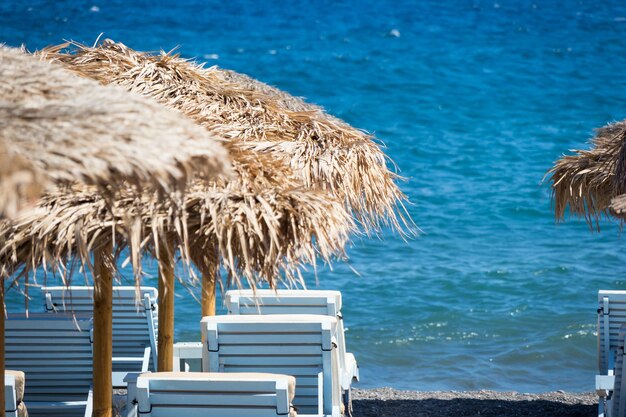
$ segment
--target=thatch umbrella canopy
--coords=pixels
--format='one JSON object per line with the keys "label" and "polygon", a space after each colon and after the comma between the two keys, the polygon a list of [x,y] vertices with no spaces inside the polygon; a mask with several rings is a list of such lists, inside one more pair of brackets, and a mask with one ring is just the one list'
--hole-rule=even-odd
{"label": "thatch umbrella canopy", "polygon": [[571,213],[585,218],[590,225],[602,215],[610,212],[619,216],[621,212],[620,198],[616,203],[615,208],[611,209],[612,200],[626,192],[626,120],[608,125],[597,130],[595,137],[591,141],[592,146],[591,150],[575,150],[576,154],[562,157],[549,172],[555,207],[555,214],[558,219],[562,219],[568,206]]}
{"label": "thatch umbrella canopy", "polygon": [[197,175],[213,176],[229,171],[226,151],[214,137],[178,113],[169,111],[137,94],[131,94],[118,87],[103,87],[96,82],[75,75],[58,64],[43,62],[18,49],[0,46],[0,135],[10,148],[12,153],[31,163],[56,183],[71,183],[77,181],[98,186],[105,191],[113,191],[122,180],[141,186],[148,184],[167,192],[185,188],[189,179]]}
{"label": "thatch umbrella canopy", "polygon": [[19,212],[26,207],[33,205],[40,195],[46,185],[47,181],[44,174],[31,163],[23,158],[13,153],[8,145],[4,140],[0,140],[0,219],[9,218],[13,218]]}
{"label": "thatch umbrella canopy", "polygon": [[[13,216],[17,222],[21,221],[17,214],[25,197],[35,197],[45,179],[65,189],[77,181],[94,185],[93,193],[110,203],[113,195],[130,186],[136,195],[146,194],[155,201],[177,205],[190,179],[196,177],[213,178],[231,172],[226,150],[206,131],[178,113],[170,111],[143,97],[114,86],[103,87],[94,81],[78,77],[58,65],[40,61],[20,50],[0,46],[0,130],[0,195],[2,199],[0,214]],[[110,238],[94,252],[94,373],[94,415],[111,416],[111,359],[112,243],[114,238]],[[1,264],[3,282],[0,304],[4,304],[4,278],[15,271],[13,263],[6,257]],[[0,224],[0,246],[13,244],[3,240],[11,234],[11,223],[4,221]],[[65,224],[65,233],[85,234],[80,223]],[[0,358],[1,385],[4,379],[4,354]],[[0,398],[0,415],[4,415],[4,394]],[[1,316],[0,331],[4,333],[4,315]],[[25,260],[32,266],[36,259]],[[110,227],[100,223],[100,230]],[[127,224],[132,217],[124,216]],[[49,214],[39,212],[43,218]],[[141,187],[149,185],[145,192]]]}
{"label": "thatch umbrella canopy", "polygon": [[[181,111],[211,131],[230,139],[232,145],[264,154],[288,164],[307,187],[325,189],[345,204],[347,209],[366,231],[377,231],[381,225],[387,224],[404,233],[403,225],[412,231],[412,225],[402,213],[405,197],[394,182],[399,177],[387,168],[387,158],[372,137],[325,113],[319,108],[246,76],[214,67],[207,69],[174,55],[162,53],[158,55],[136,52],[124,45],[107,40],[95,47],[73,44],[63,44],[40,52],[45,58],[63,63],[68,69],[106,84],[112,83],[153,98],[167,106]],[[208,287],[203,289],[202,315],[214,314],[214,292]],[[203,283],[210,281],[210,268],[205,269]]]}
{"label": "thatch umbrella canopy", "polygon": [[[230,153],[236,178],[231,180],[221,179],[211,182],[196,182],[186,193],[181,215],[172,204],[155,202],[130,190],[119,194],[110,210],[98,190],[83,187],[51,193],[41,201],[38,212],[31,212],[16,221],[0,254],[0,259],[10,259],[15,273],[21,268],[23,274],[38,265],[45,264],[62,272],[64,261],[73,254],[85,263],[89,263],[89,252],[99,253],[113,242],[117,250],[108,264],[111,269],[125,244],[151,251],[159,261],[159,370],[166,370],[172,366],[171,351],[173,339],[173,255],[176,249],[184,259],[192,259],[205,276],[215,277],[220,264],[228,271],[230,282],[239,286],[244,278],[253,287],[258,280],[265,280],[274,288],[280,280],[293,281],[299,279],[299,267],[303,264],[314,263],[317,255],[326,261],[335,256],[341,256],[353,224],[342,203],[322,191],[303,189],[284,164],[247,151],[237,152],[234,146]],[[208,282],[203,281],[203,291],[215,291],[215,278]],[[135,219],[131,225],[126,225],[126,218]]]}
{"label": "thatch umbrella canopy", "polygon": [[74,72],[99,81],[104,84],[116,84],[150,97],[189,116],[208,129],[239,144],[243,148],[270,154],[274,158],[285,161],[304,182],[305,186],[325,188],[345,203],[348,209],[367,231],[376,230],[385,223],[402,232],[405,225],[412,229],[402,206],[405,197],[396,184],[398,176],[387,168],[388,159],[371,136],[325,113],[322,109],[241,74],[213,67],[205,68],[171,54],[162,53],[157,55],[137,52],[120,43],[106,40],[96,47],[74,44],[63,44],[40,52],[42,56],[61,63]]}

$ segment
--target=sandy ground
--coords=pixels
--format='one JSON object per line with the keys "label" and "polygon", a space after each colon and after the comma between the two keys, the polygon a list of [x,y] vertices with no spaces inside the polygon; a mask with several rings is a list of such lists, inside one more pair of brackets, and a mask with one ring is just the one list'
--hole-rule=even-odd
{"label": "sandy ground", "polygon": [[526,416],[533,417],[589,417],[597,415],[597,397],[594,392],[584,393],[552,392],[537,394],[527,394],[512,392],[479,391],[467,392],[424,392],[400,391],[388,388],[365,390],[353,389],[353,417],[468,417],[472,416],[489,417],[503,416],[510,417]]}

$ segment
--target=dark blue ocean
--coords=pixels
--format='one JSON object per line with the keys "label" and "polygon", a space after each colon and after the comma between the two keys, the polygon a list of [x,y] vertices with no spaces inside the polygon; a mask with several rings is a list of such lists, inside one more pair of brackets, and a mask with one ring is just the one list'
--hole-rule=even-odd
{"label": "dark blue ocean", "polygon": [[[320,105],[351,124],[377,134],[407,180],[401,186],[412,202],[408,209],[424,234],[408,243],[388,232],[380,239],[355,239],[349,251],[350,261],[319,271],[317,284],[313,272],[306,273],[309,287],[342,290],[349,350],[354,352],[361,366],[362,387],[391,386],[402,389],[487,389],[528,391],[593,390],[596,361],[595,313],[598,289],[626,289],[626,245],[616,222],[601,221],[601,233],[591,233],[584,221],[572,218],[559,225],[553,219],[549,186],[541,181],[555,160],[572,148],[585,148],[594,128],[626,117],[626,3],[622,1],[372,1],[133,1],[0,1],[0,42],[33,50],[68,39],[92,44],[100,34],[141,50],[177,49],[183,56],[242,72]],[[183,287],[177,297],[176,326],[178,340],[198,339],[199,306]],[[23,299],[15,292],[10,297],[9,309],[23,308]],[[38,293],[32,291],[31,311],[39,309]],[[155,263],[146,262],[146,271],[155,276]]]}

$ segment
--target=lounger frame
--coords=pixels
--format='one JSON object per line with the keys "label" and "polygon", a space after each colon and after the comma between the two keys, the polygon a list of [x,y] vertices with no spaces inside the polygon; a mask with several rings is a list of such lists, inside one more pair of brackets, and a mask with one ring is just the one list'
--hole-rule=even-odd
{"label": "lounger frame", "polygon": [[319,314],[337,318],[338,322],[337,339],[339,363],[344,404],[347,408],[351,408],[351,384],[359,381],[359,369],[354,355],[346,351],[345,333],[342,312],[342,299],[340,291],[326,290],[292,290],[284,289],[276,290],[259,289],[255,290],[230,290],[226,292],[224,300],[229,314],[238,315],[260,314],[264,315],[277,314]]}

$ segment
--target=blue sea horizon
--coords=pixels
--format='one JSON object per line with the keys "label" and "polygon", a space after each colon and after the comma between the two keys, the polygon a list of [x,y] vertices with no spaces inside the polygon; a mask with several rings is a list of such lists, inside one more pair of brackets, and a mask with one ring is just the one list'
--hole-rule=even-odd
{"label": "blue sea horizon", "polygon": [[[244,73],[325,108],[328,112],[376,135],[406,181],[399,184],[411,201],[408,211],[424,233],[409,242],[386,230],[380,238],[354,238],[348,253],[350,260],[305,273],[308,287],[342,290],[348,347],[361,365],[361,388],[388,386],[400,389],[439,390],[593,391],[597,366],[596,307],[598,289],[626,289],[626,258],[618,222],[602,219],[597,234],[582,219],[569,218],[563,223],[555,222],[546,173],[556,159],[574,149],[586,149],[594,128],[626,118],[624,99],[626,91],[626,3],[615,1],[534,2],[530,1],[360,1],[276,2],[269,6],[246,0],[228,2],[162,1],[126,3],[119,1],[5,1],[0,4],[0,42],[33,50],[70,39],[92,45],[101,34],[141,51],[177,50],[182,56]],[[181,286],[176,297],[176,339],[183,341],[199,339],[200,306]],[[156,285],[156,263],[145,259],[146,284]],[[9,292],[8,311],[23,309],[23,296]],[[36,289],[32,293],[31,312],[41,306]]]}

